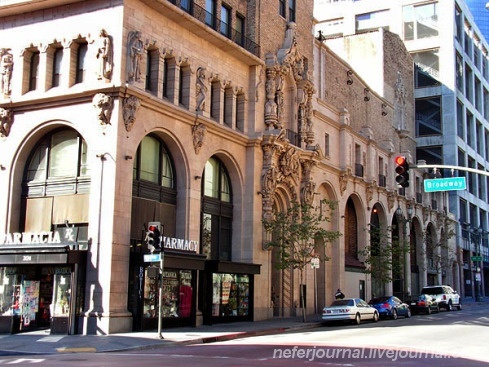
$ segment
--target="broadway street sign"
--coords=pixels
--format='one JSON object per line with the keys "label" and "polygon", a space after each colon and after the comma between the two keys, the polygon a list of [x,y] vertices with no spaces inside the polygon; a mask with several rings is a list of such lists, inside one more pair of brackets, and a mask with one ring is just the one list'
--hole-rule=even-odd
{"label": "broadway street sign", "polygon": [[452,178],[428,179],[424,179],[424,188],[425,192],[447,191],[458,190],[466,190],[466,177],[454,177]]}

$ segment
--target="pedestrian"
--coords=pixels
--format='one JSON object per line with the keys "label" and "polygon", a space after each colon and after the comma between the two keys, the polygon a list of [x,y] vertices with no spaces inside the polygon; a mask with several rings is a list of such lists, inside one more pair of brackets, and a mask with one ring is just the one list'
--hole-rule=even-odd
{"label": "pedestrian", "polygon": [[340,300],[345,298],[345,296],[339,288],[338,288],[335,294],[335,298],[336,300]]}

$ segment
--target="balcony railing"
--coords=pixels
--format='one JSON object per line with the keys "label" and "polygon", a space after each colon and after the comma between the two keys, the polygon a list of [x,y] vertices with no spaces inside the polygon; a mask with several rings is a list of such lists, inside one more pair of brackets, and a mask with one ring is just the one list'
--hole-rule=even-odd
{"label": "balcony railing", "polygon": [[359,177],[363,177],[364,175],[364,169],[363,165],[359,163],[355,163],[355,176]]}
{"label": "balcony railing", "polygon": [[240,32],[234,29],[228,24],[216,18],[215,14],[210,13],[203,8],[196,4],[191,0],[169,0],[169,2],[177,6],[204,24],[218,32],[256,56],[260,56],[260,46],[245,36]]}
{"label": "balcony railing", "polygon": [[381,187],[386,187],[386,176],[382,174],[380,174],[378,175],[379,185]]}

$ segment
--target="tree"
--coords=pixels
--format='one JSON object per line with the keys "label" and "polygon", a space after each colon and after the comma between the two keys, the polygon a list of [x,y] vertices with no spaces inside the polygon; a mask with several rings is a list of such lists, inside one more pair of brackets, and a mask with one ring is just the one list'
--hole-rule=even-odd
{"label": "tree", "polygon": [[[322,200],[319,208],[309,204],[303,203],[293,202],[287,211],[274,213],[272,218],[263,221],[265,230],[270,236],[271,240],[266,243],[267,247],[272,247],[278,249],[279,257],[278,261],[276,265],[278,269],[283,270],[292,268],[299,270],[300,284],[304,284],[304,269],[321,250],[324,252],[326,245],[341,236],[341,233],[337,231],[332,231],[324,229],[324,222],[330,222],[330,217],[324,214],[328,214],[336,208],[336,202],[326,200]],[[306,322],[305,300],[304,289],[301,285],[301,306],[303,315],[303,321]],[[324,261],[329,260],[325,256]]]}
{"label": "tree", "polygon": [[409,243],[396,237],[392,237],[393,232],[391,226],[384,229],[371,225],[369,230],[370,236],[370,244],[358,252],[365,258],[364,263],[367,265],[364,272],[371,275],[372,281],[381,287],[385,284],[393,281],[396,274],[401,274],[404,268],[404,262],[405,254],[409,253]]}

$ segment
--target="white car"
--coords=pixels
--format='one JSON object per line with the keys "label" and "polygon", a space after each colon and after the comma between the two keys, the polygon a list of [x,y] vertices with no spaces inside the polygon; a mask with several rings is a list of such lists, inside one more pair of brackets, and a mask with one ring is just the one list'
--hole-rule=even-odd
{"label": "white car", "polygon": [[449,286],[445,285],[438,285],[434,286],[426,286],[422,289],[421,294],[426,294],[430,296],[435,299],[438,304],[440,308],[444,308],[445,310],[450,311],[455,307],[459,310],[463,309],[462,308],[461,298],[459,294]]}
{"label": "white car", "polygon": [[335,300],[330,306],[323,309],[322,320],[326,322],[333,321],[350,321],[355,324],[360,324],[364,320],[370,320],[376,323],[379,319],[379,314],[376,309],[360,298],[346,298],[339,300]]}

